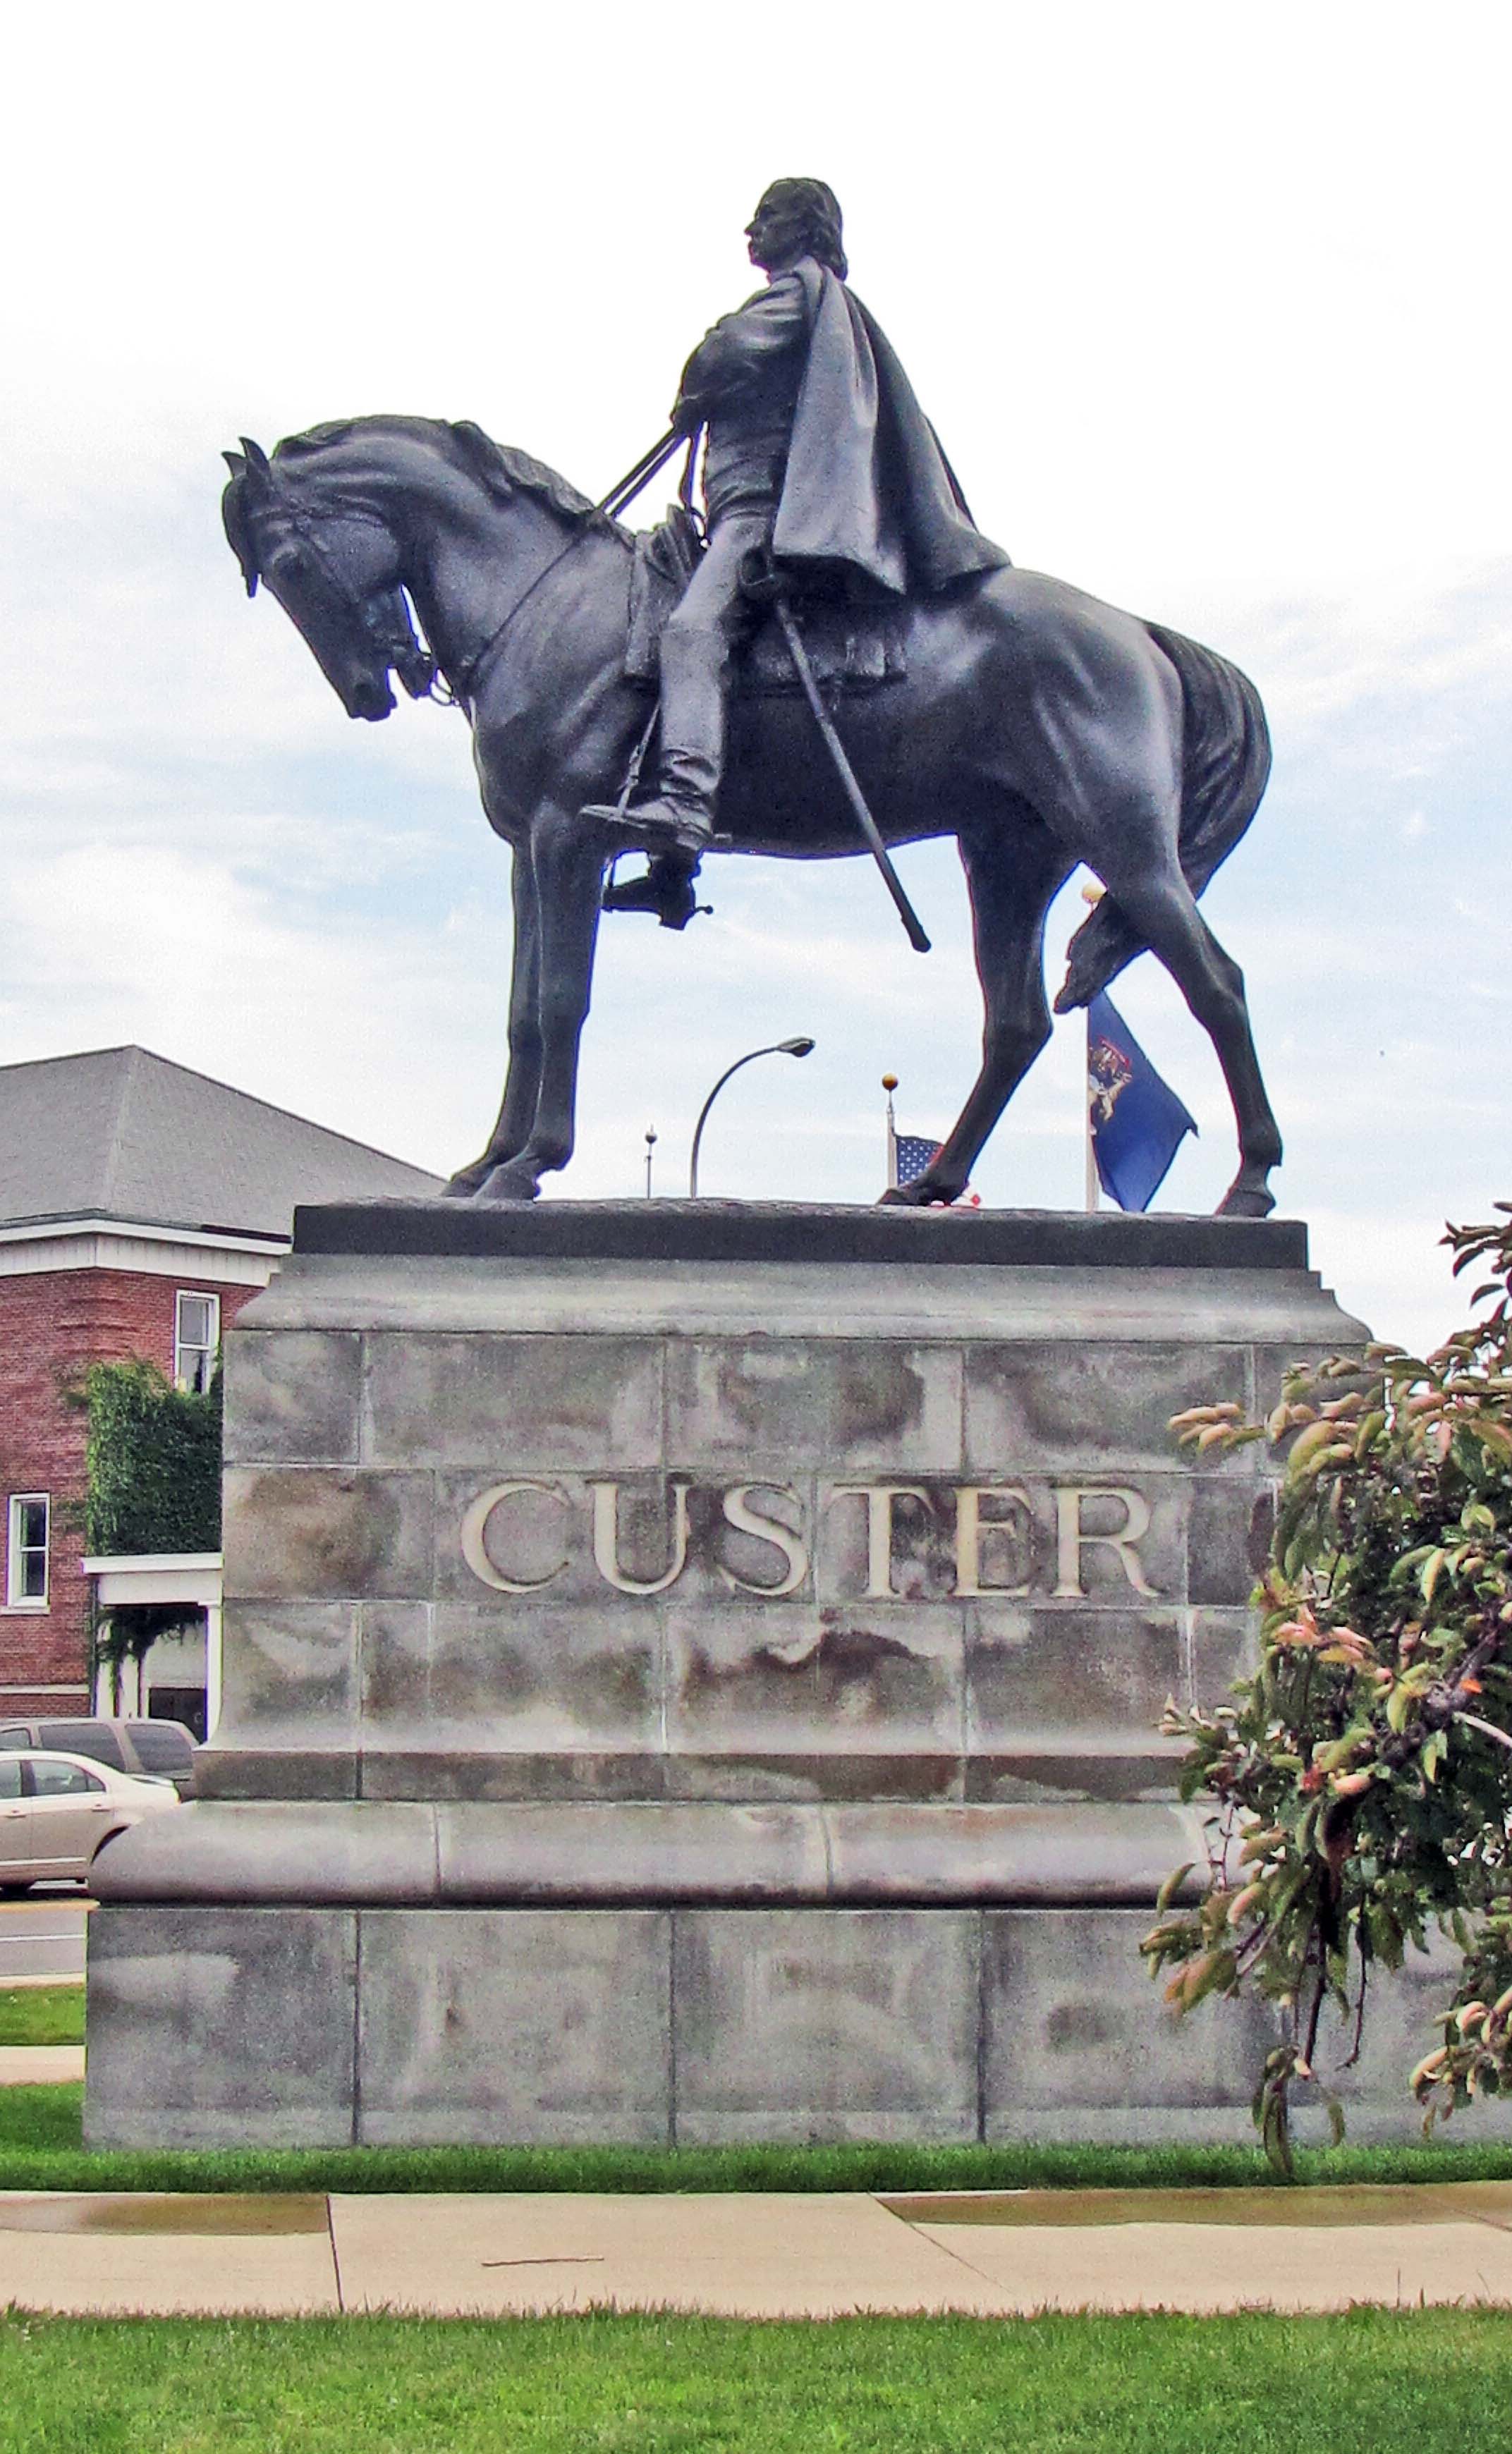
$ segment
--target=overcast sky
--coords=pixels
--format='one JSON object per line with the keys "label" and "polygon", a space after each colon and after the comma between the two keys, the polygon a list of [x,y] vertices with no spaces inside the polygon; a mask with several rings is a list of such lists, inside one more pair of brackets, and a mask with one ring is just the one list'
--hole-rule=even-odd
{"label": "overcast sky", "polygon": [[[5,654],[0,666],[0,1063],[131,1040],[445,1173],[478,1149],[497,1105],[507,979],[508,862],[477,808],[462,718],[429,706],[353,726],[271,600],[248,605],[218,529],[222,447],[373,410],[472,417],[599,493],[659,432],[687,350],[752,285],[741,228],[770,177],[825,176],[844,204],[853,282],[896,343],[983,524],[1015,556],[1204,639],[1246,666],[1266,698],[1278,756],[1267,801],[1203,907],[1247,976],[1261,1058],[1288,1147],[1280,1207],[1308,1219],[1322,1275],[1378,1330],[1427,1339],[1460,1317],[1435,1237],[1507,1196],[1511,503],[1507,421],[1505,116],[1512,22],[1505,8],[950,6],[646,11],[373,5],[212,13],[144,3],[12,23],[0,159],[6,215]],[[652,1124],[659,1191],[682,1189],[693,1116],[721,1065],[760,1041],[812,1032],[817,1054],[752,1067],[729,1092],[704,1146],[708,1192],[870,1200],[882,1184],[882,1072],[897,1072],[900,1126],[942,1133],[973,1076],[979,1018],[955,851],[941,842],[900,861],[938,951],[921,962],[863,867],[710,862],[715,915],[678,938],[635,917],[606,923],[585,1061],[579,1157],[556,1189],[582,1196],[637,1191]],[[1079,1206],[1083,1024],[1064,1021],[976,1174],[987,1202]],[[1129,1020],[1200,1119],[1158,1206],[1210,1209],[1234,1170],[1233,1129],[1209,1045],[1150,957],[1115,991]],[[1054,922],[1051,968],[1083,910],[1073,880]]]}

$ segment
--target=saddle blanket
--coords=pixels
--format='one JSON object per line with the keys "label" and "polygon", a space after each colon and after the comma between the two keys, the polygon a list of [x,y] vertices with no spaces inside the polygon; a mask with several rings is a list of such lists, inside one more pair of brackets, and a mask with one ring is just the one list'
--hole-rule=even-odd
{"label": "saddle blanket", "polygon": [[[842,600],[795,594],[791,606],[819,686],[843,693],[876,689],[907,676],[899,610],[860,608]],[[651,685],[657,681],[660,633],[691,577],[698,550],[686,515],[675,510],[659,528],[636,535],[630,575],[625,669],[627,678]],[[785,638],[774,615],[769,614],[733,662],[730,686],[736,694],[761,695],[800,691],[801,687]]]}

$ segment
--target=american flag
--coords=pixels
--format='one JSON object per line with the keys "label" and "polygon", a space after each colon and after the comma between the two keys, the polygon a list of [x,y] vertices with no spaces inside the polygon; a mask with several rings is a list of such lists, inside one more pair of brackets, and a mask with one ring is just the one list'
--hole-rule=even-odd
{"label": "american flag", "polygon": [[894,1136],[894,1183],[898,1186],[912,1183],[923,1175],[941,1148],[938,1141],[917,1136],[897,1134]]}

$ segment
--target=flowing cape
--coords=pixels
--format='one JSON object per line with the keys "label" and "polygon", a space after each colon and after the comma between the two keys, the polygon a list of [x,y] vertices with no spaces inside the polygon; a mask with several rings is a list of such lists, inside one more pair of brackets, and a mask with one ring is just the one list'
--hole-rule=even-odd
{"label": "flowing cape", "polygon": [[842,568],[890,593],[931,593],[967,575],[1010,564],[1008,554],[975,527],[944,453],[895,352],[872,315],[830,270],[806,257],[796,268],[809,309],[809,346],[773,539],[773,553],[783,566]]}

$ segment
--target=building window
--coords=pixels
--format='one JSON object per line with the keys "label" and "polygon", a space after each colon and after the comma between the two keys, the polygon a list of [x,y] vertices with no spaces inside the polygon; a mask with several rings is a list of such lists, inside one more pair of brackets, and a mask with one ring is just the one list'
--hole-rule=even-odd
{"label": "building window", "polygon": [[46,1609],[48,1600],[50,1506],[48,1495],[14,1495],[10,1499],[7,1577],[8,1607]]}
{"label": "building window", "polygon": [[199,1393],[207,1389],[212,1374],[220,1337],[220,1303],[217,1296],[181,1290],[176,1297],[173,1378],[179,1387]]}

